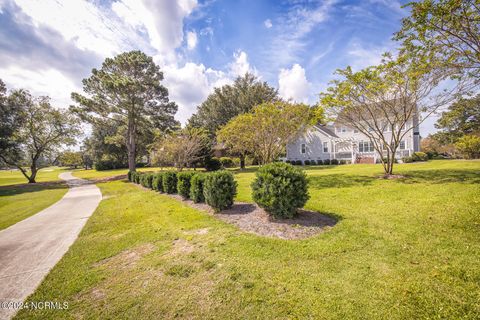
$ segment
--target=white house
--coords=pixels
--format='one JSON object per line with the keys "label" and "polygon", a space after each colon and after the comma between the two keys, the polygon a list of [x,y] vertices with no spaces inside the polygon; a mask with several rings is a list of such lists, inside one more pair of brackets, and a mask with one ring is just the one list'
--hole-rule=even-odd
{"label": "white house", "polygon": [[[291,161],[296,161],[300,160],[303,164],[306,160],[313,161],[329,159],[345,160],[348,163],[376,163],[380,157],[379,153],[375,151],[373,145],[367,136],[352,128],[343,125],[334,124],[330,125],[316,125],[287,145],[286,150],[286,160]],[[405,130],[409,130],[401,142],[395,156],[399,160],[418,151],[420,146],[420,138],[418,122],[418,118],[414,118],[408,121]],[[386,128],[384,134],[388,141],[392,132]]]}

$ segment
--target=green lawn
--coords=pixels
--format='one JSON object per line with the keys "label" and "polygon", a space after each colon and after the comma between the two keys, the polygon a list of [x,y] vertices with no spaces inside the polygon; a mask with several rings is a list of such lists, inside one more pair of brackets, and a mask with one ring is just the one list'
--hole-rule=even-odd
{"label": "green lawn", "polygon": [[0,186],[0,230],[4,229],[48,207],[61,199],[68,189],[66,185],[62,183],[41,183],[37,184],[4,186]]}
{"label": "green lawn", "polygon": [[[143,318],[294,319],[300,318],[323,319],[478,319],[480,310],[480,161],[435,161],[427,163],[398,165],[396,171],[408,177],[400,180],[384,180],[376,178],[382,173],[379,165],[324,166],[308,168],[311,198],[306,207],[335,216],[340,220],[331,230],[309,239],[293,241],[265,238],[245,233],[202,212],[192,209],[173,199],[122,181],[116,181],[99,184],[105,198],[69,251],[29,299],[33,301],[69,301],[69,310],[20,311],[18,319],[70,318],[106,319],[121,318]],[[254,172],[236,174],[239,185],[238,200],[250,201],[250,185]]]}
{"label": "green lawn", "polygon": [[37,184],[26,184],[27,180],[23,176],[18,170],[4,170],[0,171],[0,230],[4,229],[44,209],[61,199],[68,189],[66,185],[59,182],[58,175],[66,170],[58,167],[48,167],[40,170],[37,177]]}
{"label": "green lawn", "polygon": [[[0,186],[23,184],[29,183],[28,181],[19,170],[0,170]],[[48,182],[61,180],[58,177],[59,174],[68,170],[64,168],[56,167],[48,167],[39,170],[36,178],[36,182]]]}

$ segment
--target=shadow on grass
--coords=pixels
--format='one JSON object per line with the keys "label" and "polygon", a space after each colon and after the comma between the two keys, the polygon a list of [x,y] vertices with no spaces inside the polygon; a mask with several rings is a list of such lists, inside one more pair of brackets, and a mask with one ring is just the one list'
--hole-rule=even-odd
{"label": "shadow on grass", "polygon": [[480,184],[480,172],[473,170],[459,170],[446,169],[442,170],[425,170],[409,171],[404,173],[405,177],[404,179],[399,179],[396,181],[407,184],[422,183],[432,183],[436,184],[457,182],[459,183]]}
{"label": "shadow on grass", "polygon": [[64,181],[60,181],[56,182],[49,182],[30,184],[23,184],[7,186],[0,186],[0,197],[5,196],[10,196],[19,194],[36,192],[45,190],[58,189],[63,189],[68,187]]}
{"label": "shadow on grass", "polygon": [[372,176],[358,175],[333,174],[331,175],[326,175],[309,177],[309,186],[317,189],[330,188],[341,188],[359,186],[363,186],[370,185],[374,181],[378,179]]}

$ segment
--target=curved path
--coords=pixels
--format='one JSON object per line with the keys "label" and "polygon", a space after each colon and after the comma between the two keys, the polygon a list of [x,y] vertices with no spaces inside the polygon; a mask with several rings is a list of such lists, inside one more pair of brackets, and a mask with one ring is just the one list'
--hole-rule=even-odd
{"label": "curved path", "polygon": [[14,315],[17,310],[10,308],[5,308],[5,302],[21,302],[34,292],[43,279],[67,251],[76,238],[88,219],[95,210],[102,199],[102,195],[98,187],[85,180],[74,177],[70,172],[62,173],[59,177],[67,182],[70,188],[63,198],[51,206],[28,218],[19,222],[0,232],[0,319],[8,319]]}

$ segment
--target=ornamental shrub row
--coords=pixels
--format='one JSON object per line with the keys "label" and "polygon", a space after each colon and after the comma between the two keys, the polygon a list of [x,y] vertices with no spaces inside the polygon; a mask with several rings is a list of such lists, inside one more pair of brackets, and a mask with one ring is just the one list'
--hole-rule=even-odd
{"label": "ornamental shrub row", "polygon": [[185,199],[191,198],[196,203],[205,202],[213,208],[216,212],[230,208],[233,204],[237,188],[237,184],[234,179],[233,174],[228,171],[222,170],[209,173],[183,172],[177,173],[172,171],[168,171],[159,173],[147,173],[143,174],[136,172],[129,172],[127,176],[130,181],[159,192],[172,194],[177,193]]}
{"label": "ornamental shrub row", "polygon": [[261,167],[256,173],[256,178],[251,185],[252,189],[252,196],[254,201],[268,213],[276,218],[291,218],[295,216],[298,208],[302,208],[309,198],[308,191],[308,182],[304,171],[287,163],[271,163]]}
{"label": "ornamental shrub row", "polygon": [[322,160],[306,160],[302,162],[302,160],[288,160],[284,163],[295,165],[306,165],[304,166],[313,165],[328,165],[333,164],[331,165],[347,164],[347,160],[343,159],[326,159]]}

